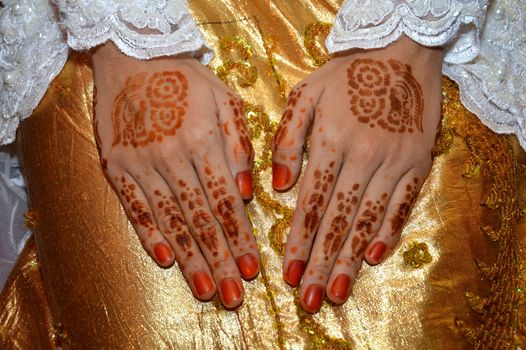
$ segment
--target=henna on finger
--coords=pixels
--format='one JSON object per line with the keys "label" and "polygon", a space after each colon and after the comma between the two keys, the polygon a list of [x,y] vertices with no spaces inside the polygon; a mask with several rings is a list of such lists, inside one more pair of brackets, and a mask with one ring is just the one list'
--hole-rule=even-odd
{"label": "henna on finger", "polygon": [[296,106],[300,97],[302,96],[303,90],[307,85],[307,83],[303,83],[291,91],[288,98],[287,103],[286,109],[282,116],[281,120],[276,131],[273,142],[274,150],[278,148],[282,143],[286,137],[288,133],[288,129],[293,118],[294,114],[294,109]]}
{"label": "henna on finger", "polygon": [[[247,157],[246,162],[247,164],[251,164],[253,157],[253,147],[250,141],[245,116],[245,111],[243,102],[232,93],[228,93],[229,98],[229,102],[228,102],[232,109],[234,115],[233,119],[234,127],[236,128],[238,137],[238,143],[234,147],[234,157],[237,159],[240,155],[244,155]],[[226,135],[230,135],[230,132],[228,128],[228,120],[222,125]]]}
{"label": "henna on finger", "polygon": [[395,215],[390,219],[392,232],[391,235],[394,236],[399,233],[402,229],[409,215],[413,205],[418,195],[418,191],[419,179],[416,177],[413,178],[413,183],[406,186],[406,190],[405,201],[399,205],[398,209]]}
{"label": "henna on finger", "polygon": [[380,198],[374,202],[370,200],[365,201],[365,208],[355,221],[354,230],[352,237],[351,245],[353,254],[350,260],[354,261],[362,258],[371,238],[376,232],[376,228],[378,228],[381,222],[381,216],[385,211],[389,195],[387,193],[383,193]]}

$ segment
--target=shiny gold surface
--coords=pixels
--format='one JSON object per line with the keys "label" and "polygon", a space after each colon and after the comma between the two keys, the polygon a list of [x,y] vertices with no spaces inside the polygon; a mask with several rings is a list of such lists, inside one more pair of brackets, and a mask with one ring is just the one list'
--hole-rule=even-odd
{"label": "shiny gold surface", "polygon": [[280,276],[284,244],[298,189],[281,195],[272,191],[270,184],[270,143],[289,89],[328,58],[321,43],[340,1],[190,1],[194,13],[218,57],[209,66],[247,101],[247,115],[257,156],[254,173],[256,198],[248,206],[264,264],[261,275],[253,282],[245,283],[246,300],[237,311],[225,311],[217,301],[202,303],[193,299],[178,268],[159,269],[145,253],[101,171],[91,125],[92,78],[88,56],[73,54],[32,117],[23,124],[20,136],[32,207],[29,224],[34,225],[36,246],[29,243],[0,300],[0,339],[5,348],[35,349],[61,345],[63,349],[137,349],[238,348],[257,349],[280,348],[429,349],[513,349],[526,345],[524,310],[524,254],[519,245],[525,242],[524,226],[517,228],[521,215],[523,169],[504,136],[498,136],[486,128],[460,105],[457,86],[444,79],[444,120],[435,152],[434,166],[406,226],[400,244],[385,263],[376,267],[364,266],[354,288],[352,297],[342,308],[325,304],[319,314],[313,316],[302,312],[297,303],[297,292],[286,285]]}

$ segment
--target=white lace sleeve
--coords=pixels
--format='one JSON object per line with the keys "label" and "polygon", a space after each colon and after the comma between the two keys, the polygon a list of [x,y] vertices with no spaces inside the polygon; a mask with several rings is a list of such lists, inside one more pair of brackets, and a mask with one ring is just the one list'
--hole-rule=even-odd
{"label": "white lace sleeve", "polygon": [[19,1],[3,1],[3,6],[0,10],[0,145],[14,141],[16,129],[20,121],[29,116],[44,94],[50,82],[59,72],[67,59],[68,49],[64,36],[58,26],[54,11],[47,0],[23,0]]}
{"label": "white lace sleeve", "polygon": [[403,34],[426,46],[445,46],[446,50],[444,61],[443,72],[459,83],[462,100],[465,106],[478,116],[484,124],[499,133],[515,133],[524,149],[526,149],[526,43],[526,0],[495,0],[488,6],[487,0],[347,0],[339,11],[332,31],[327,39],[327,47],[331,53],[347,50],[353,48],[373,48],[384,47],[396,40]]}
{"label": "white lace sleeve", "polygon": [[185,53],[190,53],[200,58],[203,63],[208,63],[212,57],[212,52],[206,43],[187,8],[187,0],[53,0],[57,5],[62,13],[63,23],[68,32],[67,39],[69,46],[77,50],[87,49],[98,45],[108,40],[112,40],[122,52],[130,56],[140,59],[146,59],[166,55],[175,55]]}

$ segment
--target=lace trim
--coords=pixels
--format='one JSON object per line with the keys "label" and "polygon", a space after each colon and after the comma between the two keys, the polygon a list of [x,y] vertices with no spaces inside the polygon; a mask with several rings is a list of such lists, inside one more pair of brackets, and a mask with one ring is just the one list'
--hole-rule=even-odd
{"label": "lace trim", "polygon": [[0,85],[2,89],[0,96],[0,144],[10,143],[14,140],[17,126],[21,120],[29,116],[39,102],[46,91],[49,84],[60,71],[67,58],[68,50],[63,34],[59,29],[48,1],[42,0],[25,0],[12,3],[0,10],[0,32],[2,40],[0,42]]}
{"label": "lace trim", "polygon": [[108,40],[113,41],[120,50],[127,55],[139,59],[147,59],[167,55],[192,54],[206,64],[213,58],[213,52],[204,39],[187,9],[187,1],[179,0],[132,0],[128,1],[118,0],[111,1],[95,0],[85,0],[80,4],[64,0],[55,0],[64,18],[64,24],[68,31],[68,45],[76,50],[84,50],[98,45]]}
{"label": "lace trim", "polygon": [[[466,62],[474,58],[479,53],[476,41],[479,36],[478,32],[482,25],[487,1],[479,0],[473,0],[468,2],[436,0],[397,1],[398,5],[390,0],[348,0],[342,7],[336,18],[333,29],[327,39],[326,44],[330,53],[356,48],[370,49],[384,47],[397,40],[403,33],[422,45],[431,46],[439,46],[453,42],[453,38],[458,37],[444,58],[448,62]],[[460,30],[464,31],[463,35],[457,36]]]}

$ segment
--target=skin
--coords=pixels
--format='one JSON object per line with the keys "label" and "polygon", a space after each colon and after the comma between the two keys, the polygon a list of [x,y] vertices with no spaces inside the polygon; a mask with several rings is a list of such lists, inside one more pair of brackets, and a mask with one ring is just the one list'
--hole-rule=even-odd
{"label": "skin", "polygon": [[357,50],[346,52],[336,57],[302,81],[293,89],[274,139],[273,152],[273,182],[275,190],[285,190],[291,187],[299,176],[306,134],[311,128],[310,155],[289,234],[284,262],[284,279],[293,286],[301,283],[300,302],[305,311],[318,312],[325,295],[334,303],[341,304],[347,300],[363,260],[372,265],[380,263],[396,245],[406,219],[432,164],[431,152],[436,136],[440,118],[442,49],[424,47],[403,37],[389,47],[376,50]]}
{"label": "skin", "polygon": [[142,61],[125,56],[110,42],[98,48],[93,55],[94,80],[97,93],[94,100],[94,127],[103,170],[118,196],[144,248],[161,267],[168,267],[177,261],[195,297],[202,300],[208,300],[218,293],[225,307],[234,308],[241,304],[243,297],[243,286],[241,278],[252,279],[259,273],[259,257],[256,241],[246,214],[243,200],[252,197],[251,174],[253,150],[248,137],[242,101],[227,87],[197,60],[189,58],[164,58]]}

